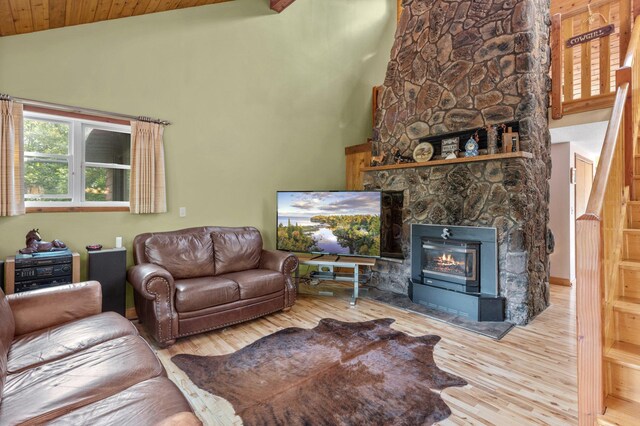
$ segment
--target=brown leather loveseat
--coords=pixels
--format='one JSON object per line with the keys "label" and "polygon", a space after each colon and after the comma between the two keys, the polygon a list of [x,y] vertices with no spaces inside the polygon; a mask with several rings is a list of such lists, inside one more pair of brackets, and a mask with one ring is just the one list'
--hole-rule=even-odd
{"label": "brown leather loveseat", "polygon": [[147,343],[139,336],[135,327],[123,317],[111,312],[101,314],[102,300],[101,286],[97,281],[90,281],[5,296],[0,290],[0,425],[28,424],[75,425],[146,425],[165,424],[196,425],[200,424],[180,390],[167,378],[164,368]]}
{"label": "brown leather loveseat", "polygon": [[252,319],[281,310],[287,310],[295,303],[296,289],[291,275],[298,265],[297,257],[287,253],[264,250],[260,232],[254,228],[197,227],[177,231],[141,234],[135,237],[133,247],[135,264],[128,272],[128,281],[133,285],[135,304],[139,319],[156,341],[164,345],[172,345],[177,338],[220,328]]}

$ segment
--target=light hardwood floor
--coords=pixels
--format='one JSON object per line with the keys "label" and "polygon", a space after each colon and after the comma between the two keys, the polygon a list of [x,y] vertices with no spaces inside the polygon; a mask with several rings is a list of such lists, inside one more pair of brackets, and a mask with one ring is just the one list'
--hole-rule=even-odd
{"label": "light hardwood floor", "polygon": [[435,358],[439,367],[464,378],[470,384],[462,388],[448,388],[442,392],[443,398],[454,413],[440,425],[482,424],[487,425],[577,425],[576,362],[574,295],[573,288],[551,286],[552,305],[526,327],[517,327],[499,342],[419,315],[410,313],[372,301],[360,299],[356,307],[350,307],[346,299],[302,294],[290,312],[274,314],[258,320],[213,332],[179,340],[175,345],[167,349],[156,350],[170,377],[181,388],[192,404],[198,415],[208,425],[242,424],[228,402],[199,389],[169,360],[177,353],[189,353],[201,355],[219,355],[233,352],[264,336],[286,327],[314,328],[320,319],[329,317],[347,321],[360,321],[385,317],[395,318],[394,328],[412,335],[435,334],[442,337],[435,350]]}

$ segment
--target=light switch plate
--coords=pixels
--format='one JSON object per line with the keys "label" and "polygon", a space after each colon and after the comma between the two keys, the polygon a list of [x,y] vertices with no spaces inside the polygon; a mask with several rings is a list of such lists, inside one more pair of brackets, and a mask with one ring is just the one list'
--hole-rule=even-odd
{"label": "light switch plate", "polygon": [[187,213],[186,211],[186,207],[180,207],[179,210],[179,217],[186,217]]}

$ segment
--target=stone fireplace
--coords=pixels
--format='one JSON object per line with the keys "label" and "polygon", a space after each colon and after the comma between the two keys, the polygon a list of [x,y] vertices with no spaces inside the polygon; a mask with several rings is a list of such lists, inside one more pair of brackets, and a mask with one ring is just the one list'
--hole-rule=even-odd
{"label": "stone fireplace", "polygon": [[499,296],[497,274],[497,240],[495,228],[470,226],[453,226],[415,224],[411,225],[411,280],[409,286],[409,296],[413,302],[435,309],[477,321],[504,321],[504,297]]}
{"label": "stone fireplace", "polygon": [[498,266],[496,284],[497,293],[506,299],[504,318],[517,324],[525,324],[547,307],[549,302],[548,276],[549,266],[548,256],[553,244],[548,227],[549,176],[551,167],[549,154],[550,138],[547,124],[549,51],[549,2],[544,0],[468,0],[403,0],[404,10],[396,35],[376,117],[374,154],[387,153],[387,165],[391,162],[393,150],[409,157],[420,139],[510,122],[518,122],[521,149],[526,155],[492,159],[479,157],[478,161],[403,168],[371,168],[365,172],[365,189],[403,191],[404,197],[402,244],[405,261],[379,260],[373,283],[382,289],[408,294],[411,275],[410,224],[429,224],[496,228]]}

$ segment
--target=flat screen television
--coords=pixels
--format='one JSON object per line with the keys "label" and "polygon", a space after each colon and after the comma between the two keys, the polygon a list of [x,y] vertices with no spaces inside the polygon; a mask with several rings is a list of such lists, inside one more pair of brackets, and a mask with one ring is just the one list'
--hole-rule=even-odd
{"label": "flat screen television", "polygon": [[287,251],[310,253],[375,257],[380,256],[381,212],[381,191],[321,191],[294,192],[278,191],[277,196],[277,249]]}

